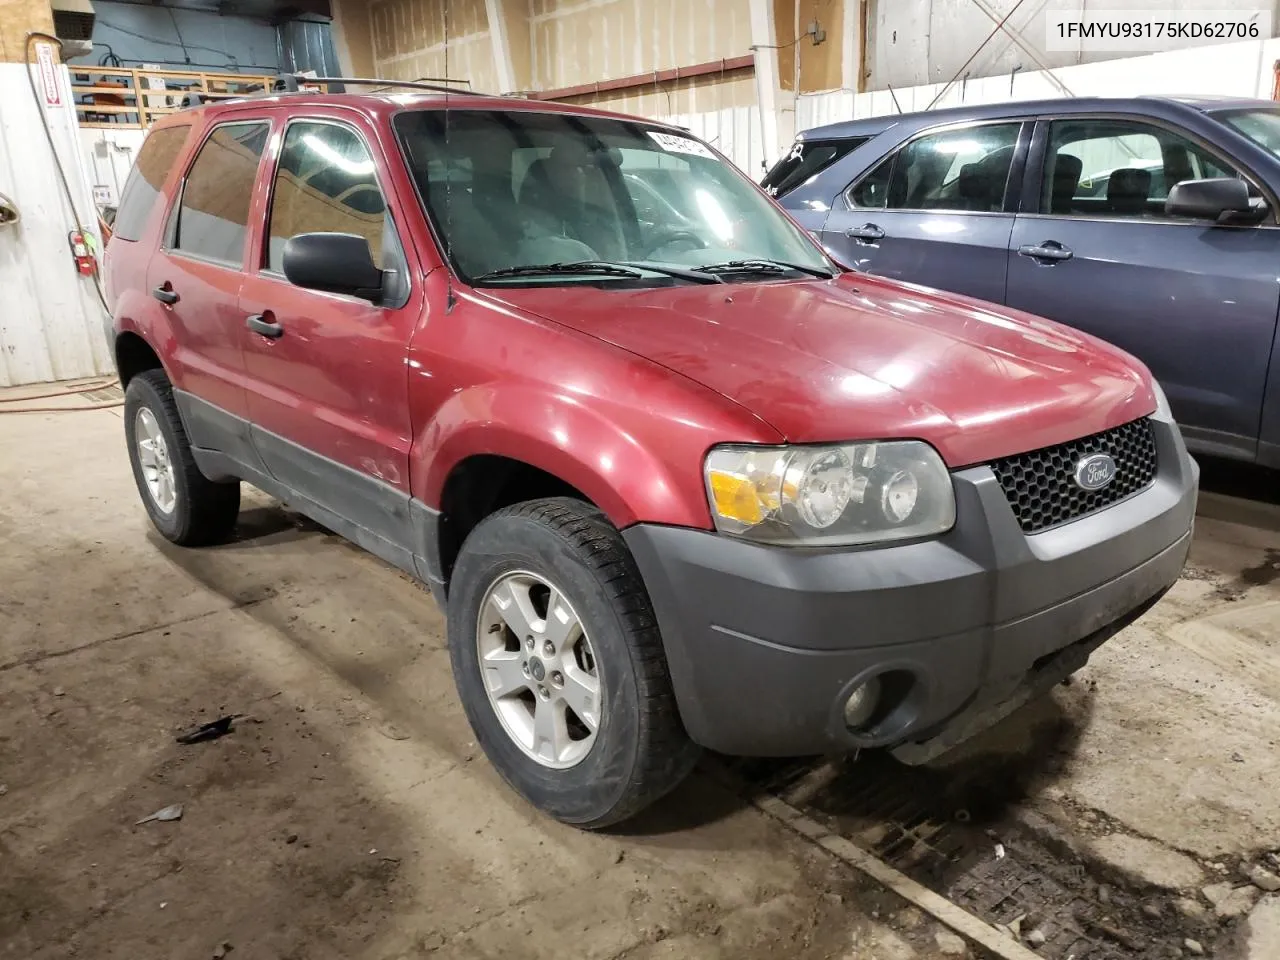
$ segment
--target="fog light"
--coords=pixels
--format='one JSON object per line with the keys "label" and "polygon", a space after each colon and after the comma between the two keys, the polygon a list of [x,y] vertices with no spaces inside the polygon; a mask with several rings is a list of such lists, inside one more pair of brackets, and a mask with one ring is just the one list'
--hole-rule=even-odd
{"label": "fog light", "polygon": [[873,677],[853,690],[848,699],[844,708],[844,718],[847,726],[852,729],[856,729],[867,723],[874,713],[880,697],[881,685],[879,677]]}

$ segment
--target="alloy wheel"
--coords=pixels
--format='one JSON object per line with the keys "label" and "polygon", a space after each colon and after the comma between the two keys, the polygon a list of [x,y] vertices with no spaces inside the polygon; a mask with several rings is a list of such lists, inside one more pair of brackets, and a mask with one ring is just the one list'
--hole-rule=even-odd
{"label": "alloy wheel", "polygon": [[150,409],[144,406],[138,410],[135,419],[135,439],[139,461],[150,497],[160,511],[166,514],[173,512],[177,499],[175,474],[167,444],[156,417]]}
{"label": "alloy wheel", "polygon": [[560,590],[543,577],[526,570],[503,574],[491,584],[480,604],[477,626],[478,659],[485,689],[505,731],[524,753],[545,767],[563,770],[580,762],[589,752],[596,739],[602,715],[602,688],[594,650],[578,615]]}

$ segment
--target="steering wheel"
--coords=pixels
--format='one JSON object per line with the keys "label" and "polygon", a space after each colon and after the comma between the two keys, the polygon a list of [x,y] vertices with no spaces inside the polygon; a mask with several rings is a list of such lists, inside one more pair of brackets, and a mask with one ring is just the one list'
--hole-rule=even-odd
{"label": "steering wheel", "polygon": [[696,233],[690,230],[682,228],[669,228],[656,235],[640,253],[640,259],[645,259],[652,255],[655,251],[667,245],[681,240],[691,242],[696,250],[707,247],[706,241]]}

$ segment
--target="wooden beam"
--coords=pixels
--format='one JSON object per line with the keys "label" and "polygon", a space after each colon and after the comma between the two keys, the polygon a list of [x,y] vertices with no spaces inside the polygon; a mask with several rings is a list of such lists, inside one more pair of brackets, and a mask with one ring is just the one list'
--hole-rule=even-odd
{"label": "wooden beam", "polygon": [[528,95],[531,99],[544,100],[558,100],[591,95],[639,89],[663,83],[703,76],[736,72],[755,69],[756,59],[751,55],[746,55],[628,76],[568,87],[532,92]]}

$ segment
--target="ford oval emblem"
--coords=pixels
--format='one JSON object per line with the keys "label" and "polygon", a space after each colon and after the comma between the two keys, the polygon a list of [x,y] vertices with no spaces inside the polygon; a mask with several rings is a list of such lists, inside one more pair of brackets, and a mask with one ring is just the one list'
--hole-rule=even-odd
{"label": "ford oval emblem", "polygon": [[1074,478],[1077,485],[1085,491],[1095,491],[1104,488],[1114,480],[1117,472],[1117,465],[1111,456],[1099,453],[1086,456],[1080,459],[1075,465]]}

